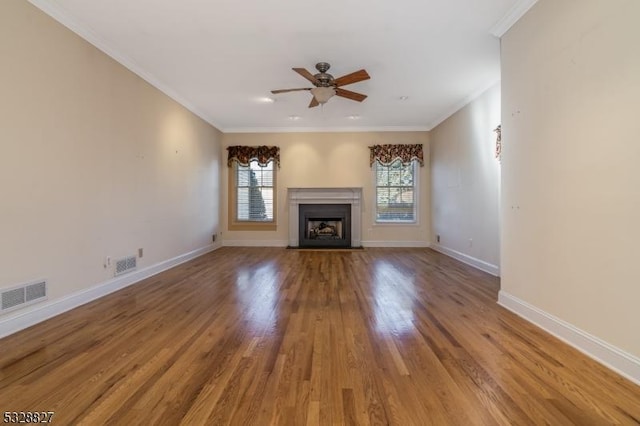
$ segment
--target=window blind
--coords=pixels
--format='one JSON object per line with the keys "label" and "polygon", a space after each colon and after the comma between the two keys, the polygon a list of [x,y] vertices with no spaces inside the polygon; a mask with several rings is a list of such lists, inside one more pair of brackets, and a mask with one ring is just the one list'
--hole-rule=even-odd
{"label": "window blind", "polygon": [[266,165],[260,166],[256,160],[252,160],[248,166],[236,165],[236,175],[237,207],[236,212],[238,221],[273,221],[274,186],[274,178],[273,161],[269,161]]}
{"label": "window blind", "polygon": [[404,165],[398,160],[389,165],[383,165],[376,161],[376,221],[385,222],[414,222],[416,219],[415,166],[415,162]]}

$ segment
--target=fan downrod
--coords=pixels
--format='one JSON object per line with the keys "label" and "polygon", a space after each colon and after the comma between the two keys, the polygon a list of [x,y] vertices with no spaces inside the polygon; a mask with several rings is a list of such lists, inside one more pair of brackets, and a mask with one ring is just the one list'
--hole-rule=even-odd
{"label": "fan downrod", "polygon": [[320,73],[324,73],[330,69],[330,64],[326,62],[320,62],[316,64],[315,67]]}

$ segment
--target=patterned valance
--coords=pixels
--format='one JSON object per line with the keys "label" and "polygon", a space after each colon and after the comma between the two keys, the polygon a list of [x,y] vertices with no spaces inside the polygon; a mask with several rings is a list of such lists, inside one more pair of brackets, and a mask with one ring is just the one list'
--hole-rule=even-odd
{"label": "patterned valance", "polygon": [[422,144],[386,144],[384,145],[378,145],[370,146],[370,166],[373,166],[374,162],[377,161],[383,165],[389,165],[399,159],[405,165],[410,164],[412,160],[416,160],[420,163],[420,167],[424,166],[423,149]]}
{"label": "patterned valance", "polygon": [[266,166],[269,161],[274,161],[277,166],[280,167],[280,156],[279,147],[275,146],[227,146],[228,154],[228,166],[231,167],[234,161],[243,166],[249,166],[249,163],[253,160],[257,160],[260,166]]}

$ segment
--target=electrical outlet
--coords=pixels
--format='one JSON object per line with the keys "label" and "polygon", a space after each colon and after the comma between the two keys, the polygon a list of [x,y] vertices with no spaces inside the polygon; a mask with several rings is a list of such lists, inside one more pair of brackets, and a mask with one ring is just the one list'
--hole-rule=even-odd
{"label": "electrical outlet", "polygon": [[212,234],[212,242],[215,242],[217,238],[217,234],[213,233],[215,234]]}
{"label": "electrical outlet", "polygon": [[105,269],[111,265],[111,257],[107,256],[104,259],[103,265]]}
{"label": "electrical outlet", "polygon": [[139,248],[138,251],[138,257],[141,258],[143,257],[143,248]]}
{"label": "electrical outlet", "polygon": [[436,238],[436,239],[439,244],[440,240],[440,235],[437,235]]}

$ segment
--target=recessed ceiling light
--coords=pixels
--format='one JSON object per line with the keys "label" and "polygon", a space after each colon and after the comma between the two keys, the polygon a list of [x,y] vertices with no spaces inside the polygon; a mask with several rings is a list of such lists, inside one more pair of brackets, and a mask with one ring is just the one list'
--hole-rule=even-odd
{"label": "recessed ceiling light", "polygon": [[275,101],[275,99],[268,97],[261,97],[256,100],[260,103],[274,103]]}
{"label": "recessed ceiling light", "polygon": [[346,117],[351,120],[356,120],[360,118],[360,116],[358,115],[350,115]]}
{"label": "recessed ceiling light", "polygon": [[290,120],[295,121],[300,119],[302,117],[295,115],[290,115],[289,118]]}
{"label": "recessed ceiling light", "polygon": [[403,101],[404,101],[408,100],[408,96],[404,95],[402,96],[400,96],[399,99]]}

